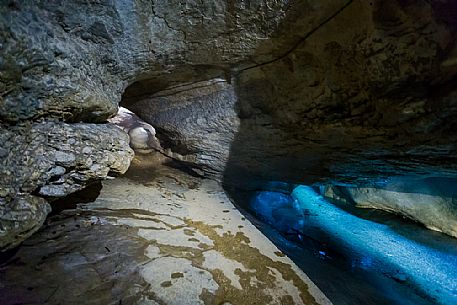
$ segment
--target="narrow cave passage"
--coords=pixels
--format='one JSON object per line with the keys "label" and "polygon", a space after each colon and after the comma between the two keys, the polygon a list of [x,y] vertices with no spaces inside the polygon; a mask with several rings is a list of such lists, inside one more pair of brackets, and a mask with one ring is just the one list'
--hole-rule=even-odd
{"label": "narrow cave passage", "polygon": [[[1,259],[1,273],[0,300],[2,304],[61,304],[70,299],[72,304],[238,304],[330,304],[327,298],[299,268],[251,224],[233,205],[221,186],[211,175],[211,171],[200,170],[213,179],[204,178],[194,171],[206,168],[197,164],[189,166],[196,159],[187,159],[193,151],[185,147],[173,146],[164,149],[155,137],[155,130],[126,109],[120,109],[118,116],[110,120],[129,134],[131,147],[135,149],[135,156],[127,172],[119,177],[103,181],[100,188],[96,189],[97,196],[90,197],[88,188],[57,201],[61,208],[48,218],[42,228],[20,246]],[[220,81],[216,80],[208,86],[220,86]],[[223,98],[228,92],[215,94]],[[205,115],[215,114],[208,109]],[[192,106],[184,115],[193,111]]]}
{"label": "narrow cave passage", "polygon": [[0,0],[0,305],[388,305],[457,305],[457,0],[329,0],[311,1],[265,0],[164,1],[154,0],[69,0],[37,1]]}
{"label": "narrow cave passage", "polygon": [[[362,188],[351,189],[336,185],[308,186],[282,182],[261,182],[263,191],[247,191],[241,184],[234,188],[233,180],[223,189],[213,174],[228,147],[232,142],[230,136],[244,129],[226,128],[234,119],[233,89],[223,80],[215,79],[181,86],[179,92],[168,89],[144,96],[135,103],[121,103],[137,112],[121,108],[117,116],[109,120],[129,134],[131,147],[137,152],[128,171],[119,178],[103,182],[97,189],[97,196],[87,201],[88,190],[63,198],[53,204],[56,209],[39,232],[3,260],[2,268],[6,280],[14,284],[0,288],[4,300],[13,300],[25,303],[37,300],[44,303],[57,304],[68,297],[68,287],[76,277],[81,279],[72,298],[83,304],[89,299],[108,304],[114,300],[123,300],[122,304],[195,304],[202,301],[211,304],[267,304],[276,298],[278,304],[313,304],[399,304],[404,305],[453,304],[456,298],[454,285],[457,267],[457,243],[455,238],[428,230],[417,223],[377,210],[362,210],[349,204],[365,193],[370,199],[380,195]],[[448,198],[452,208],[455,180],[438,179],[432,183],[427,180],[421,189],[418,181],[400,183],[406,192],[410,184],[415,187],[409,194],[425,193],[435,195],[433,188],[439,186],[438,198]],[[438,217],[452,229],[452,212]],[[431,210],[422,210],[421,214],[430,215],[441,207],[434,200]],[[423,208],[417,198],[409,197],[415,209]],[[195,99],[182,106],[183,100],[189,93]],[[396,197],[386,197],[387,202],[394,203]],[[218,123],[206,130],[209,121]],[[30,275],[39,281],[29,284]]]}

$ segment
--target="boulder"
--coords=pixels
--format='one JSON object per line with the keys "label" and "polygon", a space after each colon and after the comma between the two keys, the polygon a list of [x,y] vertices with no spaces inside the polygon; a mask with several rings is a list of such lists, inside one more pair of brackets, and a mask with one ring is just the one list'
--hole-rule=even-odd
{"label": "boulder", "polygon": [[[400,182],[390,182],[380,187],[351,187],[327,185],[322,193],[326,197],[346,204],[350,204],[360,208],[367,208],[378,209],[403,216],[423,224],[427,228],[457,237],[457,194],[454,189],[449,191],[449,187],[454,187],[456,180],[438,179],[432,179],[413,179]],[[443,185],[447,185],[447,190]]]}
{"label": "boulder", "polygon": [[61,197],[84,188],[87,184],[96,180],[123,173],[127,170],[134,153],[128,146],[128,136],[112,124],[69,124],[53,121],[44,121],[31,124],[21,124],[0,130],[0,140],[6,153],[0,157],[0,207],[3,216],[0,220],[0,226],[2,230],[0,237],[0,250],[5,244],[8,248],[16,245],[40,227],[50,210],[46,200],[40,197],[51,199]]}
{"label": "boulder", "polygon": [[29,237],[42,226],[48,214],[51,210],[51,207],[45,199],[31,195],[19,195],[9,202],[6,202],[5,198],[0,198],[0,250],[6,250],[10,249],[20,244],[24,240]]}

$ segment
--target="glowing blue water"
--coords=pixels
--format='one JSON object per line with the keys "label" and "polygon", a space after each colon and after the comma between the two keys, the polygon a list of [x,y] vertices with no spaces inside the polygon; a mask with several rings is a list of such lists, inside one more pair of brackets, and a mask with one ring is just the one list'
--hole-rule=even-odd
{"label": "glowing blue water", "polygon": [[[402,282],[414,283],[429,295],[442,304],[457,304],[457,255],[455,251],[449,251],[440,247],[433,247],[408,238],[391,229],[389,226],[360,218],[349,213],[326,201],[311,188],[306,186],[299,186],[292,192],[292,197],[282,194],[267,192],[260,193],[252,204],[260,214],[263,217],[287,230],[296,230],[305,221],[309,222],[330,234],[335,242],[347,247],[354,256],[352,263],[362,268],[383,270],[388,274],[393,274],[395,279]],[[277,209],[289,209],[290,216],[280,215]],[[322,255],[326,255],[325,251],[320,251]],[[303,214],[308,216],[303,218]]]}
{"label": "glowing blue water", "polygon": [[301,216],[302,215],[296,212],[299,210],[298,201],[294,200],[291,196],[282,193],[265,191],[258,193],[251,203],[252,208],[262,220],[272,225],[280,231],[285,232],[293,230],[300,230],[303,220]]}

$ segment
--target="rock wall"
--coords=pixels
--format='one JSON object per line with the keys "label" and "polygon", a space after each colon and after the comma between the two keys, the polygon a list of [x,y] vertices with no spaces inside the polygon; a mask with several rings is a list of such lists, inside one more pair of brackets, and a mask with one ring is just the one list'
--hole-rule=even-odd
{"label": "rock wall", "polygon": [[[456,99],[454,57],[455,27],[446,20],[434,2],[398,1],[354,1],[315,29],[304,32],[304,40],[284,56],[271,63],[257,66],[240,72],[236,84],[241,125],[232,145],[225,178],[229,182],[244,176],[247,184],[260,179],[308,183],[331,180],[362,185],[391,176],[404,175],[428,175],[454,177],[456,172],[456,139],[454,123]],[[456,13],[455,4],[447,2],[448,16]]]}
{"label": "rock wall", "polygon": [[0,139],[2,156],[0,160],[0,249],[11,248],[38,229],[51,209],[47,202],[43,197],[49,199],[61,197],[81,189],[89,183],[108,176],[122,173],[126,171],[133,156],[133,152],[128,146],[128,136],[112,124],[88,124],[80,123],[70,124],[54,121],[44,121],[15,125],[0,131]]}
{"label": "rock wall", "polygon": [[[455,29],[453,16],[457,15],[456,5],[449,1],[439,2],[385,1],[349,1],[327,6],[322,4],[321,11],[309,10],[316,17],[311,21],[298,12],[299,4],[293,2],[277,30],[268,40],[275,48],[266,48],[267,43],[260,44],[250,57],[255,63],[238,62],[221,76],[233,87],[232,99],[223,101],[217,115],[204,113],[202,105],[214,103],[214,98],[208,98],[206,87],[176,85],[192,74],[194,79],[213,78],[214,72],[200,73],[194,68],[171,73],[161,81],[155,78],[139,81],[127,89],[122,102],[151,124],[159,124],[163,140],[177,150],[194,156],[193,160],[195,167],[204,167],[211,176],[215,170],[224,169],[223,179],[226,184],[236,184],[256,188],[268,181],[284,181],[302,183],[333,180],[357,184],[366,184],[392,176],[408,174],[456,177],[454,118],[456,113],[454,84],[456,71]],[[207,137],[193,138],[195,134],[205,134],[209,128],[219,133],[220,129],[230,128],[230,154],[223,153],[204,161],[195,155],[196,151],[227,151],[227,143],[215,142]],[[179,127],[186,114],[165,109],[175,109],[178,102],[186,105],[186,113],[193,113],[186,127]],[[218,126],[227,116],[240,123]],[[258,52],[270,52],[271,58],[260,56]],[[224,106],[235,105],[236,115]],[[179,92],[179,98],[173,97],[171,92]],[[221,87],[219,91],[224,95],[225,89]],[[174,90],[163,89],[171,85]]]}
{"label": "rock wall", "polygon": [[233,85],[222,79],[215,79],[208,81],[202,81],[171,88],[165,91],[161,91],[154,95],[149,95],[137,100],[133,103],[129,104],[129,108],[140,115],[143,119],[153,125],[158,131],[158,136],[161,140],[162,145],[166,148],[165,154],[180,160],[190,167],[199,174],[208,176],[221,180],[227,162],[229,158],[230,146],[239,127],[239,119],[235,110],[236,94]]}

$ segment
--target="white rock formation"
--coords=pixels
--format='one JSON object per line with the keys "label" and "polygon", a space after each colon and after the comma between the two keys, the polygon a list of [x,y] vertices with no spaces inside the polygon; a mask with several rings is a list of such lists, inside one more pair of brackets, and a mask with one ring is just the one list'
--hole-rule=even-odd
{"label": "white rock formation", "polygon": [[145,122],[128,109],[120,106],[117,115],[109,120],[109,122],[114,123],[128,134],[130,138],[130,146],[137,152],[144,153],[148,153],[154,150],[160,150],[161,148],[159,141],[155,136],[156,132],[154,128],[149,124]]}

